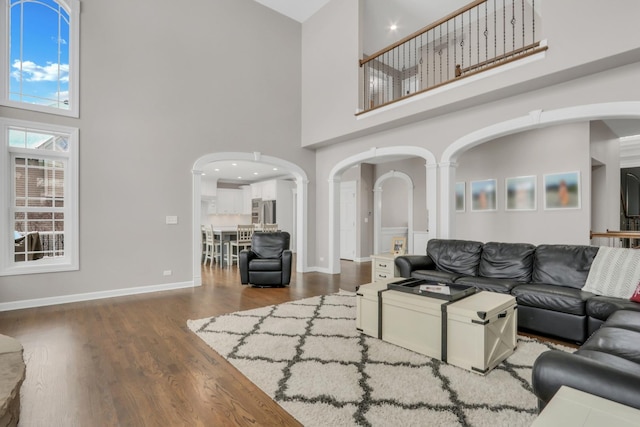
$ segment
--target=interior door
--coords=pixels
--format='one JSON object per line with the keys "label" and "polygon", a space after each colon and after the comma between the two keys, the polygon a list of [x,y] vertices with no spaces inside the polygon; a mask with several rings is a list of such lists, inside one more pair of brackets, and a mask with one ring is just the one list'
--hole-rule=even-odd
{"label": "interior door", "polygon": [[356,229],[356,181],[349,181],[341,183],[340,200],[340,259],[354,260],[356,255],[356,240],[357,236]]}

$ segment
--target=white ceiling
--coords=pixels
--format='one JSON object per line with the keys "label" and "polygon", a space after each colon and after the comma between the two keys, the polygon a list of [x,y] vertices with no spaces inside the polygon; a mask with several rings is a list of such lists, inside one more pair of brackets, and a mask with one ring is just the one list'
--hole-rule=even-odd
{"label": "white ceiling", "polygon": [[294,177],[287,171],[283,171],[272,165],[260,162],[235,160],[233,161],[220,161],[207,164],[203,169],[205,180],[216,180],[219,182],[242,185],[277,178],[289,178]]}
{"label": "white ceiling", "polygon": [[257,2],[297,21],[302,23],[316,12],[330,0],[254,0]]}

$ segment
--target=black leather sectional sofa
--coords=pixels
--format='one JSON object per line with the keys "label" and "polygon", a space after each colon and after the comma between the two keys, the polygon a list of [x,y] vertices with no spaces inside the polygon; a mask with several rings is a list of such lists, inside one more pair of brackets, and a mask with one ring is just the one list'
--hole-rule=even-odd
{"label": "black leather sectional sofa", "polygon": [[476,241],[445,239],[433,239],[428,242],[426,255],[408,255],[396,257],[395,262],[401,276],[424,279],[432,281],[470,285],[485,291],[508,293],[516,297],[518,308],[518,328],[541,334],[558,337],[564,340],[582,343],[607,320],[612,313],[622,309],[640,312],[640,304],[618,298],[599,296],[582,290],[599,247],[574,245],[543,245],[535,246],[531,244],[490,242],[484,243]]}
{"label": "black leather sectional sofa", "polygon": [[640,408],[640,312],[624,310],[616,311],[574,354],[561,351],[548,351],[539,356],[534,363],[532,374],[532,385],[541,409],[549,402],[562,385],[564,385],[636,408]]}

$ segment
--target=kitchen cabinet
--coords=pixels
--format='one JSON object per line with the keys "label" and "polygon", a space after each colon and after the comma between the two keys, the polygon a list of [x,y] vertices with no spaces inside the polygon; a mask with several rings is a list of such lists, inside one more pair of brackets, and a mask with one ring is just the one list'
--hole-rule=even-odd
{"label": "kitchen cabinet", "polygon": [[243,190],[237,189],[217,188],[217,214],[244,214],[244,201]]}

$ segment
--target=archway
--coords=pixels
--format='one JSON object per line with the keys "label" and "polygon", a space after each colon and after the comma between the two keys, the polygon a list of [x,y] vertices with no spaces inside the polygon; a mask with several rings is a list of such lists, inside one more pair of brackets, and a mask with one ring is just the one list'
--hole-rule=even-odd
{"label": "archway", "polygon": [[582,105],[546,111],[540,110],[535,110],[524,116],[491,125],[468,134],[458,139],[445,150],[440,165],[440,183],[441,195],[440,206],[441,220],[439,229],[441,238],[455,237],[455,175],[458,159],[461,154],[474,147],[497,138],[529,130],[569,123],[596,120],[619,119],[640,119],[640,102],[632,101]]}
{"label": "archway", "polygon": [[303,272],[307,271],[307,219],[308,179],[305,171],[295,164],[276,157],[263,155],[259,152],[248,153],[244,152],[224,152],[207,154],[195,161],[192,171],[193,178],[193,197],[192,222],[193,228],[192,232],[193,240],[193,280],[194,286],[200,286],[202,282],[200,263],[201,243],[200,219],[199,215],[201,199],[201,190],[202,168],[209,163],[219,161],[241,160],[265,163],[276,166],[289,172],[294,176],[296,183],[296,216],[295,220],[296,240],[296,272]]}
{"label": "archway", "polygon": [[330,172],[329,177],[329,256],[328,273],[333,274],[340,273],[340,252],[339,225],[340,181],[342,173],[351,167],[360,163],[387,156],[405,156],[420,157],[425,159],[426,175],[426,208],[428,215],[427,226],[431,233],[437,234],[437,198],[436,194],[437,188],[437,166],[435,156],[425,148],[413,146],[396,146],[379,148],[373,147],[367,151],[353,155],[337,163]]}
{"label": "archway", "polygon": [[380,241],[382,230],[382,184],[387,180],[393,178],[398,178],[403,180],[407,187],[407,213],[408,211],[407,223],[408,239],[407,248],[413,248],[413,199],[414,185],[410,176],[402,172],[392,170],[379,177],[374,184],[374,251],[377,253],[380,249]]}

